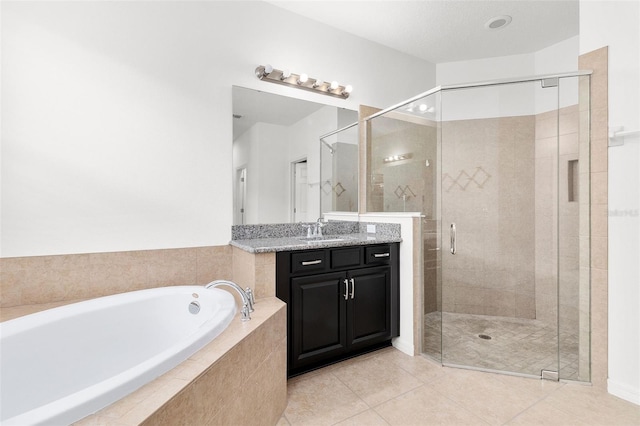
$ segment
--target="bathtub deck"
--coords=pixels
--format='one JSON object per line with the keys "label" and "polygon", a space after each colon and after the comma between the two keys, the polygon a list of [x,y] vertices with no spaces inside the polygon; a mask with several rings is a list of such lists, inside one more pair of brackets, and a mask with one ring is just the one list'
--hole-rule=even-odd
{"label": "bathtub deck", "polygon": [[[286,304],[274,297],[258,299],[250,322],[241,322],[239,312],[226,330],[210,343],[180,365],[113,404],[75,423],[76,426],[110,425],[121,426],[171,424],[184,423],[186,418],[195,424],[209,425],[224,424],[252,424],[258,419],[272,419],[274,425],[280,418],[287,404],[286,375]],[[74,302],[51,303],[4,308],[0,309],[0,322]],[[236,397],[240,394],[251,399],[254,410],[234,406],[245,401]],[[195,406],[193,401],[202,402]],[[247,395],[255,391],[256,395]]]}

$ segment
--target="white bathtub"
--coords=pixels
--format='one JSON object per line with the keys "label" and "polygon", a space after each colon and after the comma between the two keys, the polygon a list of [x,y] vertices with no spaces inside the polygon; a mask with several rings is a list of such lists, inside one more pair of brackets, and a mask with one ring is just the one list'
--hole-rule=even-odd
{"label": "white bathtub", "polygon": [[[231,293],[218,289],[206,289],[200,286],[177,286],[131,292],[68,305],[0,323],[0,355],[1,383],[0,423],[4,426],[44,424],[49,425],[70,424],[116,401],[181,363],[221,333],[232,320],[236,311],[235,301]],[[191,313],[197,309],[192,302],[199,304],[199,313]]]}

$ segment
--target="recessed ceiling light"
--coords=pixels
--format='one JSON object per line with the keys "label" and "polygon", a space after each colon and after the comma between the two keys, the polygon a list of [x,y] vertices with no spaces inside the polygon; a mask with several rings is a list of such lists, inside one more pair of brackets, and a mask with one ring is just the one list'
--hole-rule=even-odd
{"label": "recessed ceiling light", "polygon": [[485,28],[490,30],[494,30],[503,28],[509,24],[512,20],[512,17],[508,15],[500,15],[502,16],[497,16],[490,19],[485,23]]}

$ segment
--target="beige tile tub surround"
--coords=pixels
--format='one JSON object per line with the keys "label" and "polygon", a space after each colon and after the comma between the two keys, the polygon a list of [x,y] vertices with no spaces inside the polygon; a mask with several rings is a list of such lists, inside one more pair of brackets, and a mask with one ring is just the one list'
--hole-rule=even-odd
{"label": "beige tile tub surround", "polygon": [[136,290],[175,285],[205,284],[216,279],[232,279],[232,252],[230,246],[213,246],[207,247],[83,254],[6,258],[0,259],[0,308],[87,299]]}
{"label": "beige tile tub surround", "polygon": [[122,399],[75,424],[79,426],[100,425],[234,425],[253,425],[276,424],[285,409],[287,401],[286,360],[286,304],[275,298],[263,298],[257,303],[251,321],[241,322],[238,314],[227,329],[213,341],[177,367]]}
{"label": "beige tile tub surround", "polygon": [[275,280],[276,276],[275,269],[275,253],[250,253],[234,246],[232,249],[233,271],[232,275],[234,281],[243,288],[250,287],[253,289],[256,298],[271,297],[275,297]]}

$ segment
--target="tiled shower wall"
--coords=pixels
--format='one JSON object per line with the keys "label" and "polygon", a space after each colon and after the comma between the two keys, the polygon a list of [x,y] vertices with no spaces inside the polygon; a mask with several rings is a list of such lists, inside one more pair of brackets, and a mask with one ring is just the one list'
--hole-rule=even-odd
{"label": "tiled shower wall", "polygon": [[[590,299],[581,301],[587,308],[590,304],[591,343],[590,359],[591,367],[591,383],[599,388],[606,389],[608,373],[608,205],[608,48],[604,47],[579,56],[579,69],[594,70],[591,77],[590,106],[591,166],[590,170],[591,214],[590,228],[591,232],[590,245],[588,237],[581,235],[581,246],[590,248],[590,271],[585,268],[580,273],[586,274],[590,272],[591,286]],[[581,104],[581,109],[586,107]]]}
{"label": "tiled shower wall", "polygon": [[[581,199],[588,203],[588,193],[582,191],[588,188],[588,177],[584,171],[588,171],[588,158],[580,158],[579,135],[580,112],[576,105],[536,115],[535,157],[536,161],[535,192],[536,201],[535,218],[536,226],[535,241],[536,318],[550,325],[557,325],[559,313],[562,325],[574,330],[578,328],[580,251],[579,232]],[[585,154],[589,154],[587,145]]]}
{"label": "tiled shower wall", "polygon": [[130,291],[173,285],[203,285],[215,279],[232,279],[232,251],[230,245],[192,248],[64,255],[11,258],[0,258],[0,307],[7,307],[93,298]]}
{"label": "tiled shower wall", "polygon": [[535,120],[533,116],[508,117],[450,121],[442,122],[443,153],[442,188],[442,216],[443,250],[449,250],[448,236],[450,223],[455,223],[457,231],[457,254],[453,256],[442,255],[442,269],[448,283],[443,292],[442,310],[448,312],[527,318],[535,318],[534,237],[535,233],[534,206],[534,178],[535,174],[534,155]]}

